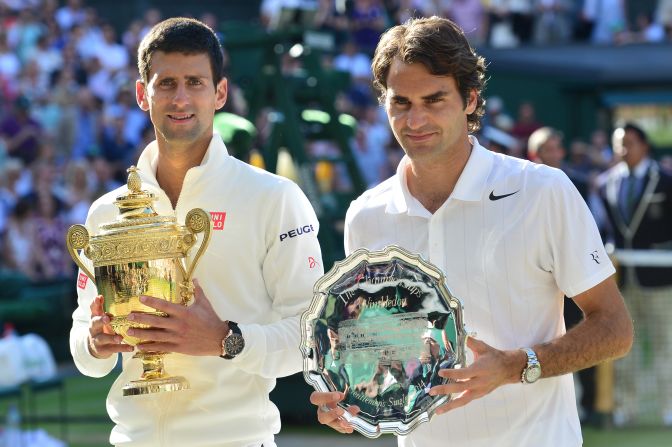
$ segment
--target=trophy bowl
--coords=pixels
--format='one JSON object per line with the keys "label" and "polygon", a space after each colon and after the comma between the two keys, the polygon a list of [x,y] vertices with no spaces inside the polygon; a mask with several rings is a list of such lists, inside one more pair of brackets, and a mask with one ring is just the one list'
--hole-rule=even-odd
{"label": "trophy bowl", "polygon": [[[167,315],[139,302],[140,296],[146,295],[187,306],[193,297],[192,273],[209,242],[212,226],[209,214],[200,208],[192,209],[186,216],[184,226],[177,223],[174,217],[158,215],[153,208],[154,195],[141,190],[141,180],[136,168],[132,165],[128,170],[128,194],[119,196],[114,203],[119,209],[117,220],[100,226],[100,233],[92,236],[84,225],[74,225],[70,227],[66,236],[68,251],[80,269],[95,282],[98,292],[104,298],[104,310],[110,317],[113,331],[122,336],[124,342],[135,347],[141,340],[127,334],[128,328],[143,328],[147,325],[130,322],[127,318],[130,312],[139,312],[162,316]],[[164,391],[174,391],[189,388],[188,380],[180,376],[171,376],[164,370],[164,352],[136,352],[133,358],[140,358],[144,367],[141,378],[124,385],[123,396],[132,396]],[[187,255],[197,241],[199,232],[203,234],[200,246],[188,267],[186,263]],[[77,250],[82,250],[84,254],[93,264],[93,274],[79,255]]]}
{"label": "trophy bowl", "polygon": [[354,417],[346,411],[344,416],[357,431],[371,439],[383,433],[407,434],[420,424],[430,420],[436,408],[450,400],[451,396],[432,396],[428,394],[430,387],[448,382],[437,374],[440,369],[464,367],[465,363],[466,332],[464,328],[461,302],[446,288],[444,275],[436,266],[393,244],[380,251],[357,250],[338,263],[315,284],[311,307],[301,316],[304,379],[318,391],[339,391],[346,395],[339,405],[346,410],[355,404],[361,411]]}

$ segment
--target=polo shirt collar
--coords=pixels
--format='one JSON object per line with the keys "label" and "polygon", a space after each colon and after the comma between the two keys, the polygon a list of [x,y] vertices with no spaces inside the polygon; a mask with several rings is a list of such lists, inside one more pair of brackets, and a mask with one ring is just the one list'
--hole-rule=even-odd
{"label": "polo shirt collar", "polygon": [[[475,137],[468,136],[472,146],[472,150],[468,160],[449,199],[465,201],[480,201],[484,196],[487,178],[492,168],[495,155],[480,145]],[[386,214],[399,214],[404,213],[417,216],[432,216],[408,190],[406,172],[410,160],[406,154],[402,159],[397,168],[395,179],[391,189],[391,194],[386,207]]]}

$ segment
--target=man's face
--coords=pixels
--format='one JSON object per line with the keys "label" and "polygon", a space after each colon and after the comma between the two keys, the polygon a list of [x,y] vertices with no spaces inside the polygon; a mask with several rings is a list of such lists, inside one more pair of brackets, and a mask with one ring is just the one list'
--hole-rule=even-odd
{"label": "man's face", "polygon": [[558,168],[560,167],[565,156],[566,155],[565,150],[560,139],[556,136],[550,136],[546,142],[539,147],[537,154],[538,157],[543,164],[553,167]]}
{"label": "man's face", "polygon": [[151,68],[146,86],[140,80],[136,84],[136,96],[139,107],[148,112],[157,132],[157,138],[170,143],[184,144],[211,138],[215,111],[224,105],[227,95],[227,81],[223,78],[215,89],[209,57],[205,54],[187,55],[180,53],[172,53],[156,52],[151,58]]}
{"label": "man's face", "polygon": [[619,156],[631,167],[635,167],[648,153],[648,148],[644,142],[640,140],[639,136],[634,132],[630,130],[623,132],[622,129],[618,129],[614,134],[613,144],[614,152]]}
{"label": "man's face", "polygon": [[426,67],[420,63],[406,64],[396,58],[391,65],[387,79],[387,86],[385,106],[389,121],[396,138],[408,156],[414,161],[430,162],[441,158],[460,148],[459,144],[466,139],[468,133],[467,118],[476,108],[476,93],[472,91],[466,108],[465,108],[454,78],[449,76],[437,76],[430,74]]}

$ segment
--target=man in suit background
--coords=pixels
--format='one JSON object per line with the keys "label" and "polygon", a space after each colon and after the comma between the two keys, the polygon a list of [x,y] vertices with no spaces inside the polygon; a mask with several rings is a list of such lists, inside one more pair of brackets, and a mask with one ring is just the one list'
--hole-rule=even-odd
{"label": "man in suit background", "polygon": [[[616,408],[613,421],[619,426],[634,422],[638,414],[638,398],[651,391],[661,399],[660,413],[665,425],[672,426],[672,384],[667,378],[672,367],[672,266],[655,267],[649,266],[636,267],[624,265],[619,274],[622,291],[634,321],[636,337],[630,356],[615,363],[618,384],[616,388]],[[652,158],[651,145],[644,131],[635,124],[629,123],[614,131],[613,138],[614,153],[622,160],[598,179],[599,192],[607,217],[605,232],[607,240],[617,249],[629,249],[644,250],[663,249],[672,250],[672,177],[659,168],[659,164]],[[647,374],[643,367],[651,367],[652,375]],[[645,346],[651,346],[650,351],[646,353]]]}

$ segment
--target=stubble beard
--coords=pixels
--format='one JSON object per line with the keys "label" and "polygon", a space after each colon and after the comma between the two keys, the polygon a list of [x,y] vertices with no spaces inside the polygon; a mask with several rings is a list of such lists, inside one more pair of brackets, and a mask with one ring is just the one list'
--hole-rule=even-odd
{"label": "stubble beard", "polygon": [[[172,128],[172,123],[168,122],[166,124],[157,130],[166,142],[175,143],[188,143],[196,141],[201,134],[203,130],[198,122],[189,128],[185,129],[178,129]],[[170,117],[165,119],[170,120]]]}

